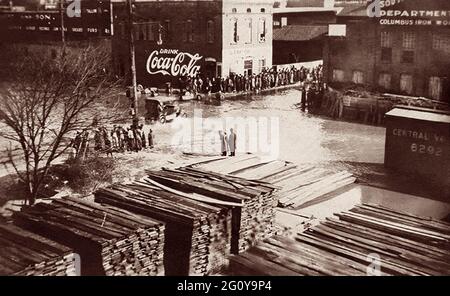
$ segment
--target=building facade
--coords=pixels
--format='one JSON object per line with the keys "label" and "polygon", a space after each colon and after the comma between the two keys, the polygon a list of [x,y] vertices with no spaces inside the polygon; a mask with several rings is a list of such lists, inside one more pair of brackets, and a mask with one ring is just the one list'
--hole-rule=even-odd
{"label": "building facade", "polygon": [[[273,16],[274,31],[273,34],[273,62],[275,65],[314,61],[323,59],[323,44],[324,36],[328,31],[328,25],[336,23],[336,11],[334,7],[324,7],[324,1],[313,1],[311,2],[296,2],[297,6],[304,3],[305,7],[295,7],[275,8]],[[321,5],[323,6],[313,7],[309,5]],[[293,3],[287,3],[289,6]]]}
{"label": "building facade", "polygon": [[[272,1],[262,0],[253,1],[237,0],[212,0],[156,1],[149,0],[135,3],[133,32],[136,46],[136,63],[138,83],[148,87],[161,87],[164,83],[177,81],[182,76],[193,76],[201,74],[207,77],[225,77],[233,73],[239,74],[250,73],[259,73],[263,68],[272,66]],[[114,18],[115,30],[113,41],[113,52],[116,68],[119,74],[126,74],[129,67],[128,37],[129,31],[126,24],[126,14],[125,5],[116,4],[114,8],[115,14]]]}
{"label": "building facade", "polygon": [[384,8],[380,17],[369,17],[365,6],[351,10],[346,10],[345,14],[338,15],[337,23],[345,25],[345,36],[329,36],[325,46],[324,59],[325,76],[328,82],[349,82],[368,85],[381,91],[414,96],[421,96],[450,103],[450,2],[437,0],[430,1],[404,0],[392,6]]}

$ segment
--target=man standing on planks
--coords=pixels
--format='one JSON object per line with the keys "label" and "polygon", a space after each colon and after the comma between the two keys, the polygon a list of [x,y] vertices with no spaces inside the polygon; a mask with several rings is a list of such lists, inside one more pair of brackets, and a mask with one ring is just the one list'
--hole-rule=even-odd
{"label": "man standing on planks", "polygon": [[220,139],[222,156],[227,156],[227,137],[226,132],[220,131],[219,131],[219,135]]}
{"label": "man standing on planks", "polygon": [[236,142],[237,138],[235,133],[234,132],[233,128],[230,128],[230,135],[228,137],[228,145],[230,153],[230,156],[235,156],[236,144]]}

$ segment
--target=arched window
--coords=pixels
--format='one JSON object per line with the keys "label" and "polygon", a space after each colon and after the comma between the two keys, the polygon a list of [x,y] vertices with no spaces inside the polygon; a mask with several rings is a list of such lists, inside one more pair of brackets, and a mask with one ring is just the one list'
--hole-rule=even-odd
{"label": "arched window", "polygon": [[247,8],[247,13],[251,13],[252,12],[251,8]]}
{"label": "arched window", "polygon": [[247,18],[245,21],[247,31],[245,43],[250,44],[252,43],[252,37],[253,33],[252,26],[252,20],[251,18]]}
{"label": "arched window", "polygon": [[266,24],[266,19],[264,18],[260,18],[259,21],[259,41],[261,42],[265,42],[266,40],[266,29],[267,31]]}
{"label": "arched window", "polygon": [[209,43],[213,43],[215,38],[214,23],[214,21],[212,20],[208,20],[207,23],[207,31],[206,29],[207,35],[207,42]]}
{"label": "arched window", "polygon": [[238,32],[238,20],[234,18],[231,21],[231,29],[232,27],[231,34],[232,32],[231,38],[231,42],[235,44],[236,43],[237,43],[239,39]]}
{"label": "arched window", "polygon": [[237,13],[237,9],[236,8],[232,8],[232,13]]}

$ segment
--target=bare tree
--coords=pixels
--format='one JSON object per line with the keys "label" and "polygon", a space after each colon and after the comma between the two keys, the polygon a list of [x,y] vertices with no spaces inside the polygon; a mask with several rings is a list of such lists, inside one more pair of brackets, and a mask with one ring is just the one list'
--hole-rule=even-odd
{"label": "bare tree", "polygon": [[28,203],[33,204],[53,162],[62,156],[71,145],[70,139],[75,131],[83,131],[91,128],[93,119],[100,124],[105,124],[122,116],[122,112],[117,107],[117,103],[107,109],[104,103],[115,99],[119,101],[118,92],[120,82],[105,70],[111,68],[109,54],[101,47],[88,46],[83,48],[68,48],[62,47],[49,49],[42,47],[32,50],[25,48],[16,47],[4,54],[1,77],[0,88],[0,120],[7,126],[0,131],[0,135],[19,144],[23,159],[14,159],[9,148],[9,160],[21,181],[25,182],[29,194]]}

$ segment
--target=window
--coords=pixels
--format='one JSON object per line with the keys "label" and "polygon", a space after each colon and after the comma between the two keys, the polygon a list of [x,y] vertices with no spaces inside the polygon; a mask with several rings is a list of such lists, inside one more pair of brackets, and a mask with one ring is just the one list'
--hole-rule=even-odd
{"label": "window", "polygon": [[249,18],[245,20],[247,29],[246,40],[245,42],[248,44],[251,44],[252,42],[252,36],[253,32],[252,27],[252,20],[253,19]]}
{"label": "window", "polygon": [[392,44],[391,33],[386,31],[382,31],[381,34],[381,47],[384,48],[391,48],[392,46]]}
{"label": "window", "polygon": [[409,50],[413,50],[415,47],[415,36],[414,32],[403,32],[403,40],[402,45],[404,49]]}
{"label": "window", "polygon": [[266,40],[266,20],[263,18],[262,17],[259,21],[259,41],[261,42],[265,42]]}
{"label": "window", "polygon": [[232,13],[237,13],[237,9],[236,8],[232,8]]}
{"label": "window", "polygon": [[171,31],[170,20],[165,20],[163,24],[161,30],[162,28],[162,40],[167,41],[169,41],[171,38],[170,29]]}
{"label": "window", "polygon": [[378,81],[378,85],[383,88],[387,90],[389,90],[391,87],[391,74],[387,73],[380,73]]}
{"label": "window", "polygon": [[439,77],[430,77],[429,84],[429,95],[432,99],[436,100],[440,100],[442,99],[443,87],[442,79]]}
{"label": "window", "polygon": [[141,40],[140,37],[142,37],[140,30],[140,25],[138,24],[133,24],[133,28],[134,38],[136,41]]}
{"label": "window", "polygon": [[433,33],[432,46],[433,49],[443,51],[449,53],[450,53],[450,37],[446,35],[437,33]]}
{"label": "window", "polygon": [[266,65],[266,61],[265,59],[261,59],[260,61],[259,59],[259,72],[261,72],[265,69]]}
{"label": "window", "polygon": [[403,92],[407,94],[412,94],[413,90],[413,80],[412,75],[408,74],[401,74],[400,79],[400,90]]}
{"label": "window", "polygon": [[214,21],[210,20],[208,20],[207,23],[207,31],[206,29],[207,35],[207,42],[209,43],[213,43],[215,38],[214,33]]}
{"label": "window", "polygon": [[186,29],[185,27],[186,32],[185,39],[186,42],[194,42],[194,29],[192,20],[187,20],[186,25]]}
{"label": "window", "polygon": [[147,23],[147,40],[151,41],[155,41],[155,39],[156,27],[154,23]]}
{"label": "window", "polygon": [[344,80],[344,71],[339,69],[334,69],[333,72],[333,81],[338,82],[343,82]]}
{"label": "window", "polygon": [[364,73],[361,71],[353,71],[353,74],[352,79],[353,83],[358,84],[363,84],[364,82]]}
{"label": "window", "polygon": [[414,61],[414,51],[408,50],[404,50],[402,53],[402,62],[405,63],[413,63]]}
{"label": "window", "polygon": [[232,19],[231,22],[231,26],[232,30],[231,31],[232,35],[231,37],[232,43],[236,44],[237,43],[239,39],[238,32],[238,23],[237,19]]}
{"label": "window", "polygon": [[381,50],[381,61],[386,62],[391,62],[392,60],[392,48],[388,48],[384,47]]}
{"label": "window", "polygon": [[281,25],[282,27],[287,26],[287,17],[281,17]]}
{"label": "window", "polygon": [[260,12],[261,10],[261,13],[265,13],[265,8],[261,8]]}
{"label": "window", "polygon": [[120,23],[119,26],[119,30],[120,38],[122,39],[126,39],[126,34],[125,25],[124,23]]}
{"label": "window", "polygon": [[138,30],[139,40],[147,40],[147,28],[146,24],[139,24],[138,27],[139,29]]}
{"label": "window", "polygon": [[252,12],[251,8],[248,8],[247,11],[247,13],[251,13]]}

